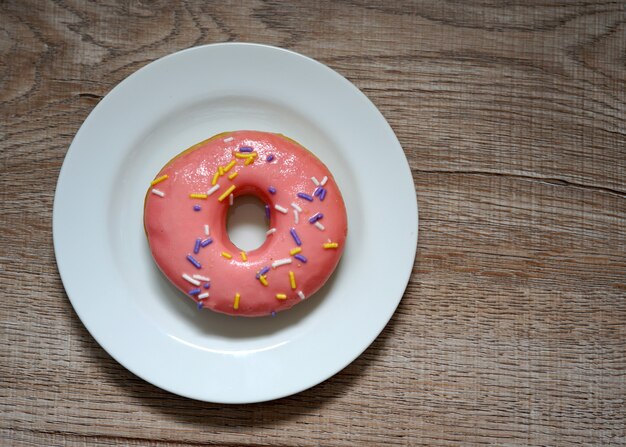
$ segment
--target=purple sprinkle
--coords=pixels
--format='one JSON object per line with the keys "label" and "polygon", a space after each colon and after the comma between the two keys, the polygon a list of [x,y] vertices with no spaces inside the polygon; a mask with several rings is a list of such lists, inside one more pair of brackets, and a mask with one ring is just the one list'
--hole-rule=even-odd
{"label": "purple sprinkle", "polygon": [[302,246],[302,242],[298,236],[294,228],[291,228],[290,231],[291,235],[298,246]]}
{"label": "purple sprinkle", "polygon": [[198,301],[197,303],[197,307],[198,309],[202,309],[203,307],[203,303],[202,301]]}
{"label": "purple sprinkle", "polygon": [[188,293],[193,296],[201,293],[201,289],[197,288],[193,288],[195,289],[191,289]]}
{"label": "purple sprinkle", "polygon": [[195,253],[193,254],[198,254],[200,249],[201,243],[201,239],[197,238],[199,239],[196,239],[193,251]]}
{"label": "purple sprinkle", "polygon": [[275,194],[276,193],[276,189],[272,186],[271,185],[268,189],[268,190],[271,194]]}
{"label": "purple sprinkle", "polygon": [[239,152],[253,152],[253,148],[251,147],[240,147],[239,150]]}
{"label": "purple sprinkle", "polygon": [[207,246],[213,242],[214,241],[210,238],[206,238],[200,242],[200,246],[203,248]]}
{"label": "purple sprinkle", "polygon": [[199,269],[201,268],[201,264],[192,256],[191,255],[187,255],[187,258],[191,264],[192,263],[197,269]]}
{"label": "purple sprinkle", "polygon": [[200,211],[201,209],[202,208],[198,205],[194,205],[193,209],[195,210],[193,211]]}
{"label": "purple sprinkle", "polygon": [[269,205],[266,204],[265,207],[265,215],[268,220],[270,219],[270,209]]}
{"label": "purple sprinkle", "polygon": [[265,267],[264,267],[257,273],[256,278],[259,279],[260,277],[261,276],[266,274],[270,269],[271,268],[267,266]]}
{"label": "purple sprinkle", "polygon": [[313,197],[305,193],[300,193],[302,192],[298,193],[297,192],[297,196],[301,198],[311,202],[313,201]]}
{"label": "purple sprinkle", "polygon": [[327,191],[324,187],[321,192],[319,197],[322,202],[325,199]]}
{"label": "purple sprinkle", "polygon": [[211,283],[207,282],[206,283],[205,282],[203,286],[204,288],[205,289],[209,289],[211,285],[209,284]]}
{"label": "purple sprinkle", "polygon": [[324,188],[320,186],[318,186],[314,191],[313,195],[315,196],[319,196]]}
{"label": "purple sprinkle", "polygon": [[323,214],[318,212],[309,219],[309,221],[312,225],[313,224],[319,220],[323,218]]}
{"label": "purple sprinkle", "polygon": [[272,154],[268,154],[267,158],[266,159],[267,162],[271,162],[274,158],[274,155]]}
{"label": "purple sprinkle", "polygon": [[274,311],[272,311],[271,314],[272,317],[275,317],[276,316],[276,312]]}
{"label": "purple sprinkle", "polygon": [[308,262],[307,261],[307,258],[300,254],[297,254],[293,257],[304,263]]}

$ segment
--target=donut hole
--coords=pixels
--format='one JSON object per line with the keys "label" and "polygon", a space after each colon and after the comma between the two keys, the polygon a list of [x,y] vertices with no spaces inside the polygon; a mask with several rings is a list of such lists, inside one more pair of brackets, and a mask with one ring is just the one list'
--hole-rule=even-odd
{"label": "donut hole", "polygon": [[227,232],[231,242],[240,249],[246,251],[251,251],[260,247],[266,240],[269,223],[265,216],[265,203],[260,200],[257,196],[248,194],[235,197],[233,205],[229,207],[227,218]]}

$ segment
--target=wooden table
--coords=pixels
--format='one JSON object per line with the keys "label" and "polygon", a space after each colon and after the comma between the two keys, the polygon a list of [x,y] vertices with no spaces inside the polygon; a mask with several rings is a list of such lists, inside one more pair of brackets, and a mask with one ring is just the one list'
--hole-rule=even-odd
{"label": "wooden table", "polygon": [[[622,1],[518,2],[467,1],[373,2],[213,2],[33,0],[0,2],[0,359],[0,445],[153,445],[216,444],[239,445],[626,445],[626,3]],[[380,109],[398,136],[411,166],[420,209],[419,248],[412,276],[400,306],[386,329],[363,355],[337,375],[308,391],[270,403],[235,406],[207,404],[172,395],[139,379],[109,357],[89,335],[69,304],[56,268],[51,235],[51,217],[56,180],[67,149],[84,119],[103,96],[125,77],[155,59],[190,46],[223,41],[252,41],[284,47],[306,54],[334,68],[362,89]]]}

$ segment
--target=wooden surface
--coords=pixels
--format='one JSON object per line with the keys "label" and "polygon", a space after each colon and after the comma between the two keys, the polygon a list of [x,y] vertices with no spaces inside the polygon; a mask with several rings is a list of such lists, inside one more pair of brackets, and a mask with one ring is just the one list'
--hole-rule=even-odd
{"label": "wooden surface", "polygon": [[[242,445],[626,445],[626,3],[617,1],[537,1],[293,2],[224,2],[4,0],[0,6],[0,445],[150,445],[219,444]],[[157,58],[194,45],[225,41],[252,41],[286,47],[318,59],[347,77],[371,98],[395,130],[411,166],[420,210],[419,248],[411,280],[399,308],[384,332],[360,358],[328,381],[298,395],[263,404],[230,406],[208,404],[177,397],[142,381],[111,359],[87,333],[68,301],[56,269],[51,236],[51,217],[56,180],[66,151],[84,119],[103,96],[128,75]]]}

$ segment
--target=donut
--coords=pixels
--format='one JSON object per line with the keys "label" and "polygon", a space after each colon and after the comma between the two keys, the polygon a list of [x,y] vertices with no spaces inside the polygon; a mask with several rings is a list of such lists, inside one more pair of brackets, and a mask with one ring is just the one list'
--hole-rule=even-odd
{"label": "donut", "polygon": [[[198,308],[235,316],[256,317],[274,315],[310,297],[324,285],[337,266],[344,250],[347,233],[347,213],[342,195],[330,171],[315,155],[295,141],[281,134],[248,130],[242,130],[218,134],[187,149],[164,166],[148,187],[144,204],[144,227],[152,257],[163,274],[180,290],[197,303]],[[269,229],[262,246],[247,252],[235,246],[228,236],[227,221],[228,210],[237,196],[253,195],[265,203],[265,212]]]}

